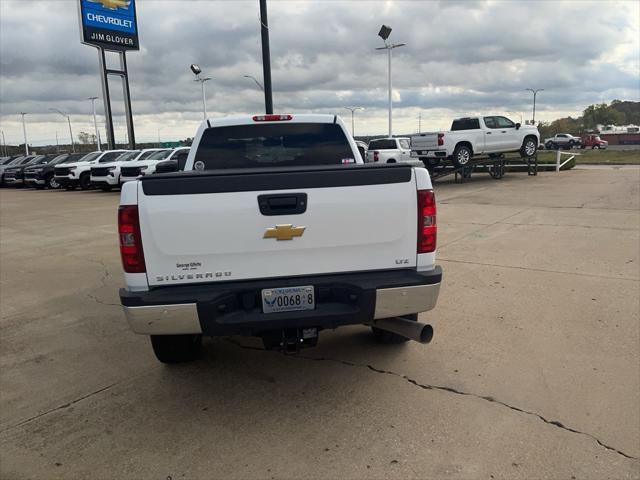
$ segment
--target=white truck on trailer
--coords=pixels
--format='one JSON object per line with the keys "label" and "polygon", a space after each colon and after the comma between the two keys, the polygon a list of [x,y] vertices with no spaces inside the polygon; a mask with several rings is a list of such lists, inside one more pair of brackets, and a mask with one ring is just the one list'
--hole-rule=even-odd
{"label": "white truck on trailer", "polygon": [[412,339],[425,343],[431,340],[433,328],[417,321],[417,314],[435,308],[443,271],[435,264],[437,227],[435,199],[427,169],[406,164],[365,166],[341,119],[332,115],[260,115],[204,120],[196,134],[183,172],[154,174],[123,184],[117,222],[126,287],[119,292],[127,321],[134,332],[150,336],[153,349],[160,362],[171,363],[189,360],[198,354],[202,336],[248,335],[261,337],[266,348],[292,350],[316,344],[319,330],[355,324],[371,325],[376,338],[385,343],[397,343]]}
{"label": "white truck on trailer", "polygon": [[483,116],[458,118],[454,120],[450,131],[430,132],[418,134],[411,137],[411,157],[421,159],[426,165],[433,166],[445,159],[451,160],[454,166],[459,167],[465,166],[476,156],[487,154],[496,154],[519,151],[523,157],[531,157],[535,155],[539,144],[540,136],[536,126],[530,125],[523,125],[514,122],[503,116]]}

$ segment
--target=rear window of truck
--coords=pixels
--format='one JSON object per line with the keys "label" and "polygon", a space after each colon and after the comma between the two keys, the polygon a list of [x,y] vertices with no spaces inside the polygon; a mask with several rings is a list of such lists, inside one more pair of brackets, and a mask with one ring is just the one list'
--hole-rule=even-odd
{"label": "rear window of truck", "polygon": [[[295,123],[289,124],[279,123],[265,124],[243,125],[210,128],[204,131],[196,152],[193,169],[204,170],[238,168],[255,168],[273,166],[293,166],[326,165],[349,163],[355,163],[354,156],[346,137],[340,126],[336,124],[312,123]],[[205,166],[197,164],[201,161]]]}
{"label": "rear window of truck", "polygon": [[467,130],[480,129],[479,119],[475,118],[466,118],[454,120],[452,124],[451,131]]}
{"label": "rear window of truck", "polygon": [[395,139],[381,139],[379,140],[373,140],[369,143],[368,150],[385,150],[398,149],[396,144]]}

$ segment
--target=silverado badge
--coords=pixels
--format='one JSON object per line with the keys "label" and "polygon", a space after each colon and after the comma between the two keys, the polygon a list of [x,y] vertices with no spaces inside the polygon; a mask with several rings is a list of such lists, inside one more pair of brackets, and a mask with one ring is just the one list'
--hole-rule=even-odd
{"label": "silverado badge", "polygon": [[291,240],[295,237],[301,237],[304,232],[306,227],[303,226],[295,227],[291,224],[284,224],[282,225],[277,225],[273,228],[268,228],[265,232],[263,238],[274,238],[279,241],[284,240]]}

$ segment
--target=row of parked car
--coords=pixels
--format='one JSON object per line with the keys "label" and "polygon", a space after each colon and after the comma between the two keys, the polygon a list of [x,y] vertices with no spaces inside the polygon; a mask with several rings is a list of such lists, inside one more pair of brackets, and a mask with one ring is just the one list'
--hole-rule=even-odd
{"label": "row of parked car", "polygon": [[547,149],[566,149],[579,148],[583,149],[587,148],[596,149],[605,149],[609,146],[607,140],[602,140],[598,134],[586,134],[581,137],[574,136],[570,134],[559,133],[554,136],[546,139],[543,146]]}
{"label": "row of parked car", "polygon": [[119,187],[126,181],[134,180],[140,176],[149,175],[157,172],[183,170],[190,148],[185,146],[172,149],[157,148],[137,150],[118,150],[96,151],[89,153],[73,153],[4,157],[0,158],[0,186],[22,186],[53,189],[64,188],[68,190],[98,188],[107,191]]}

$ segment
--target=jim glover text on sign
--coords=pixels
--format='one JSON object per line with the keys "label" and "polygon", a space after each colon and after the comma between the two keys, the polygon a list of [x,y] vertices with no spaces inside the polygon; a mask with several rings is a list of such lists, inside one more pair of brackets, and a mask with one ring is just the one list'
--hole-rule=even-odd
{"label": "jim glover text on sign", "polygon": [[83,43],[98,46],[110,50],[138,50],[139,46],[135,6],[135,0],[80,0],[82,40]]}

